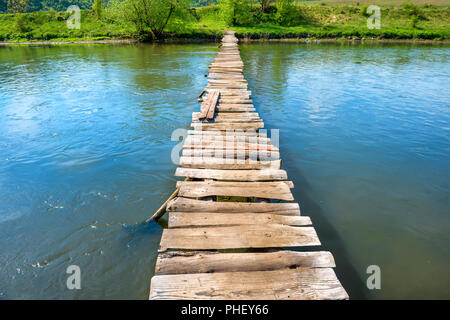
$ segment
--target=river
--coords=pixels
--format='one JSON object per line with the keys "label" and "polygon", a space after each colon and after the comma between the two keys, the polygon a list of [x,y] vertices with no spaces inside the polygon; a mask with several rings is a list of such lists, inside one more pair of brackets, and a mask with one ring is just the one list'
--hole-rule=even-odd
{"label": "river", "polygon": [[[147,299],[163,224],[142,224],[173,191],[176,179],[173,175],[176,165],[171,160],[171,150],[179,142],[170,140],[176,128],[188,128],[192,113],[200,108],[196,98],[207,82],[204,76],[218,46],[211,44],[134,45],[0,46],[0,299]],[[295,185],[293,192],[304,214],[311,217],[324,249],[332,251],[337,263],[336,273],[352,298],[376,299],[423,298],[450,298],[450,54],[450,46],[402,44],[257,44],[241,44],[241,53],[255,106],[269,129],[280,129],[280,149],[284,168]],[[366,287],[367,267],[371,265],[380,266],[382,289],[370,290]],[[82,275],[81,290],[68,290],[66,268],[78,264]]]}

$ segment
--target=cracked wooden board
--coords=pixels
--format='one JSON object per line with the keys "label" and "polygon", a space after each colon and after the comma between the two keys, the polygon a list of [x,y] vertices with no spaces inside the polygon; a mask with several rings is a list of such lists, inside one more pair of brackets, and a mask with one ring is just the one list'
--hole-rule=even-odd
{"label": "cracked wooden board", "polygon": [[293,201],[294,198],[290,190],[289,185],[282,182],[278,183],[271,182],[267,183],[257,183],[253,184],[249,183],[243,185],[235,182],[218,182],[220,183],[212,182],[180,182],[179,186],[179,197],[198,198],[211,196],[246,197],[250,197],[268,199],[274,199],[288,201]]}
{"label": "cracked wooden board", "polygon": [[325,300],[331,299],[336,300],[348,299],[348,295],[337,278],[332,268],[297,268],[270,271],[230,272],[185,274],[153,276],[151,283],[150,299],[188,299],[255,300],[261,299],[266,300],[284,299],[301,300],[310,300],[314,299]]}
{"label": "cracked wooden board", "polygon": [[190,227],[226,226],[241,225],[266,224],[276,224],[292,226],[308,226],[312,225],[310,218],[305,216],[284,216],[267,213],[263,214],[247,213],[237,213],[231,216],[226,213],[203,213],[169,212],[169,220],[168,224],[169,228]]}
{"label": "cracked wooden board", "polygon": [[228,226],[166,229],[163,232],[160,245],[160,250],[164,251],[168,249],[212,250],[225,249],[254,248],[274,248],[289,247],[312,246],[320,245],[320,242],[313,227],[296,227],[274,224],[270,224],[260,225],[256,224],[254,225]]}
{"label": "cracked wooden board", "polygon": [[230,202],[220,202],[190,199],[188,198],[178,197],[168,202],[167,211],[196,212],[208,212],[231,213],[229,214],[238,213],[267,213],[283,215],[300,215],[300,208],[298,203],[266,203],[250,202],[246,203]]}
{"label": "cracked wooden board", "polygon": [[225,158],[232,158],[236,157],[240,159],[247,159],[247,157],[253,160],[260,160],[265,161],[278,160],[280,157],[280,152],[276,151],[257,150],[241,149],[203,149],[183,149],[182,156],[191,157],[202,157]]}
{"label": "cracked wooden board", "polygon": [[222,253],[207,251],[171,251],[159,254],[157,259],[155,271],[155,275],[170,274],[209,273],[222,272],[264,271],[298,267],[331,268],[336,267],[332,253],[323,251],[303,252],[284,250],[276,250],[278,251],[265,252]]}
{"label": "cracked wooden board", "polygon": [[275,169],[253,170],[227,170],[205,169],[177,168],[174,176],[204,179],[226,180],[243,181],[256,181],[279,180],[287,180],[287,174],[285,170]]}
{"label": "cracked wooden board", "polygon": [[262,161],[246,159],[230,159],[207,157],[186,157],[182,156],[179,162],[180,167],[189,168],[216,169],[226,170],[233,169],[262,169],[267,168],[280,169],[281,165],[281,160],[266,161]]}

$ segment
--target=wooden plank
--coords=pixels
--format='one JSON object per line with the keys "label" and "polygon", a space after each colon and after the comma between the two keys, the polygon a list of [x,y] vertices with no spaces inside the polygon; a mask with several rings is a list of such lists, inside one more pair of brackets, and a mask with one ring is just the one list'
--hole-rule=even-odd
{"label": "wooden plank", "polygon": [[337,278],[332,268],[298,268],[294,269],[288,269],[268,271],[238,272],[208,273],[168,275],[160,275],[152,277],[150,292],[150,299],[165,299],[169,300],[198,299],[234,300],[238,299],[251,300],[276,300],[280,299],[301,300],[309,300],[316,299],[320,300],[337,299],[341,300],[348,299],[348,295]]}
{"label": "wooden plank", "polygon": [[263,137],[267,137],[267,133],[263,132],[260,133],[255,130],[249,129],[250,130],[237,129],[235,130],[228,130],[224,131],[214,130],[207,131],[197,130],[189,130],[187,131],[188,135],[205,136],[215,135],[232,136],[252,136]]}
{"label": "wooden plank", "polygon": [[246,90],[248,88],[247,84],[233,83],[230,83],[226,84],[209,84],[205,87],[207,88],[212,89],[222,90],[223,89],[242,89]]}
{"label": "wooden plank", "polygon": [[241,136],[221,134],[215,135],[187,135],[184,141],[187,144],[201,144],[204,142],[224,142],[228,141],[237,142],[258,143],[263,144],[270,144],[271,142],[270,138],[255,136]]}
{"label": "wooden plank", "polygon": [[212,186],[221,187],[225,187],[232,186],[246,188],[269,186],[273,187],[281,184],[286,185],[290,188],[294,188],[294,185],[292,181],[280,181],[258,182],[244,182],[238,181],[240,182],[234,181],[214,181],[177,181],[176,185],[178,189],[183,185],[190,185],[195,186],[195,185],[207,187],[205,184],[208,184]]}
{"label": "wooden plank", "polygon": [[312,246],[320,245],[320,242],[313,227],[295,227],[273,224],[258,225],[258,224],[253,225],[230,226],[212,227],[182,228],[168,229],[164,229],[162,236],[160,246],[162,252],[168,249],[191,249],[196,250],[219,249],[258,248],[274,248],[289,247]]}
{"label": "wooden plank", "polygon": [[182,149],[182,156],[191,157],[202,157],[225,158],[231,158],[246,159],[247,157],[253,160],[258,160],[267,161],[276,160],[280,159],[280,152],[278,151],[253,150],[249,149],[205,149],[201,148],[197,149]]}
{"label": "wooden plank", "polygon": [[216,107],[219,112],[247,112],[256,111],[256,109],[255,108],[243,107],[232,107],[224,105],[220,105]]}
{"label": "wooden plank", "polygon": [[236,181],[257,181],[280,180],[287,180],[287,174],[285,170],[268,169],[266,170],[226,170],[204,169],[181,168],[177,168],[174,176],[204,179],[231,180]]}
{"label": "wooden plank", "polygon": [[202,143],[188,144],[187,143],[183,144],[182,149],[202,149],[225,150],[252,150],[266,152],[279,152],[278,148],[272,145],[268,144],[256,144],[243,142],[225,141],[226,142],[220,141],[203,141]]}
{"label": "wooden plank", "polygon": [[243,99],[234,97],[230,96],[232,97],[222,97],[219,102],[221,104],[253,104],[252,99]]}
{"label": "wooden plank", "polygon": [[275,199],[289,201],[293,201],[294,198],[288,185],[284,183],[276,183],[272,182],[266,183],[260,183],[243,185],[235,182],[222,183],[210,182],[197,182],[187,183],[180,182],[178,195],[182,197],[194,198],[198,198],[212,196],[246,197],[253,197],[267,199]]}
{"label": "wooden plank", "polygon": [[281,165],[281,160],[265,161],[261,161],[246,159],[230,159],[207,157],[180,157],[179,166],[186,168],[218,169],[228,170],[231,169],[260,169],[267,168],[280,169]]}
{"label": "wooden plank", "polygon": [[201,110],[198,117],[205,118],[209,109],[209,104],[210,106],[213,96],[214,95],[210,95],[204,98],[205,99],[203,103],[201,105]]}
{"label": "wooden plank", "polygon": [[226,213],[217,213],[213,214],[207,213],[193,213],[171,212],[169,215],[169,220],[168,224],[169,228],[194,227],[222,226],[243,225],[266,224],[277,224],[293,226],[307,226],[312,224],[309,217],[301,216],[287,216],[268,214],[240,213],[231,215]]}
{"label": "wooden plank", "polygon": [[[243,118],[235,117],[237,118],[225,117],[221,117],[217,119],[216,119],[211,123],[218,124],[226,124],[224,125],[231,124],[237,124],[244,123],[245,125],[249,125],[250,123],[255,124],[259,124],[263,125],[263,121],[261,119],[257,118]],[[205,123],[200,120],[194,119],[193,118],[192,123],[200,123],[202,124]]]}
{"label": "wooden plank", "polygon": [[230,130],[241,129],[245,130],[250,129],[257,129],[264,128],[264,123],[262,122],[255,122],[247,123],[243,122],[233,123],[197,123],[193,122],[195,123],[191,123],[191,127],[196,130]]}
{"label": "wooden plank", "polygon": [[157,259],[155,271],[155,275],[170,274],[208,273],[223,272],[236,272],[277,270],[289,268],[307,267],[316,268],[335,268],[335,262],[331,252],[322,251],[310,252],[301,252],[285,250],[281,250],[273,252],[223,253],[203,251],[197,252],[174,251],[159,254]]}
{"label": "wooden plank", "polygon": [[[244,118],[249,119],[247,118],[254,119],[260,119],[259,116],[259,114],[255,112],[247,112],[238,114],[228,113],[222,113],[217,115],[216,119],[219,118],[230,118],[234,119],[239,118]],[[193,112],[192,114],[192,118],[194,119],[198,119],[200,112]]]}
{"label": "wooden plank", "polygon": [[210,97],[209,102],[208,108],[206,112],[206,114],[202,113],[200,113],[199,118],[204,115],[204,119],[205,117],[208,121],[209,120],[213,119],[215,111],[216,106],[219,98],[219,91],[214,91],[209,93],[210,96],[211,94],[211,99]]}
{"label": "wooden plank", "polygon": [[283,215],[300,215],[300,208],[298,203],[255,203],[233,202],[220,202],[190,199],[181,197],[177,197],[169,202],[167,206],[167,211],[196,212],[213,212],[228,213],[232,214],[237,213],[267,213]]}

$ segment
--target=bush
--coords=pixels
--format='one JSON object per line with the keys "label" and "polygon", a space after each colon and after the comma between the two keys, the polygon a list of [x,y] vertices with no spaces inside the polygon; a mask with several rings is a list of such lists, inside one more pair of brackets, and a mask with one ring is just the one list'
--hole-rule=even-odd
{"label": "bush", "polygon": [[276,8],[277,10],[275,16],[277,23],[283,26],[289,26],[294,24],[296,19],[296,8],[292,1],[293,0],[276,0]]}
{"label": "bush", "polygon": [[28,24],[25,14],[20,14],[20,13],[16,15],[14,23],[14,28],[16,32],[23,33],[29,32],[31,29],[31,28]]}
{"label": "bush", "polygon": [[102,16],[103,7],[102,0],[94,0],[94,2],[92,8],[95,13],[96,17],[100,20]]}
{"label": "bush", "polygon": [[418,20],[427,20],[419,6],[409,3],[404,3],[402,6],[403,10],[405,11],[408,16],[412,18],[417,17]]}
{"label": "bush", "polygon": [[367,10],[369,6],[370,5],[363,5],[360,10],[360,14],[364,17],[370,17],[371,14],[367,12]]}
{"label": "bush", "polygon": [[219,5],[220,13],[223,19],[227,25],[250,25],[254,24],[253,5],[252,7],[253,1],[251,0],[219,0]]}

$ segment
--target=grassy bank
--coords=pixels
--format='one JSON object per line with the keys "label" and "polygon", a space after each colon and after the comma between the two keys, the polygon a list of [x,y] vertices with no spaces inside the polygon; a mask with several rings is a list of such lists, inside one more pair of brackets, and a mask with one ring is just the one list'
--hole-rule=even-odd
{"label": "grassy bank", "polygon": [[[412,14],[411,9],[393,1],[388,5],[381,5],[381,29],[367,29],[367,17],[362,14],[367,7],[364,0],[350,4],[342,5],[337,1],[328,0],[319,2],[297,3],[295,7],[295,23],[288,26],[283,26],[274,22],[270,14],[256,17],[253,22],[244,25],[230,26],[223,20],[218,5],[196,8],[182,16],[172,18],[165,30],[164,39],[184,38],[193,39],[219,39],[228,27],[236,30],[239,36],[253,39],[300,38],[365,38],[388,39],[422,39],[445,40],[450,39],[450,5],[432,5],[426,4],[418,6]],[[52,41],[94,40],[113,39],[135,39],[139,37],[134,25],[118,18],[116,12],[106,9],[101,19],[97,19],[92,11],[84,9],[81,13],[81,26],[79,30],[67,28],[66,21],[69,15],[64,12],[39,12],[19,14],[0,14],[0,41],[18,42],[47,40]]]}

